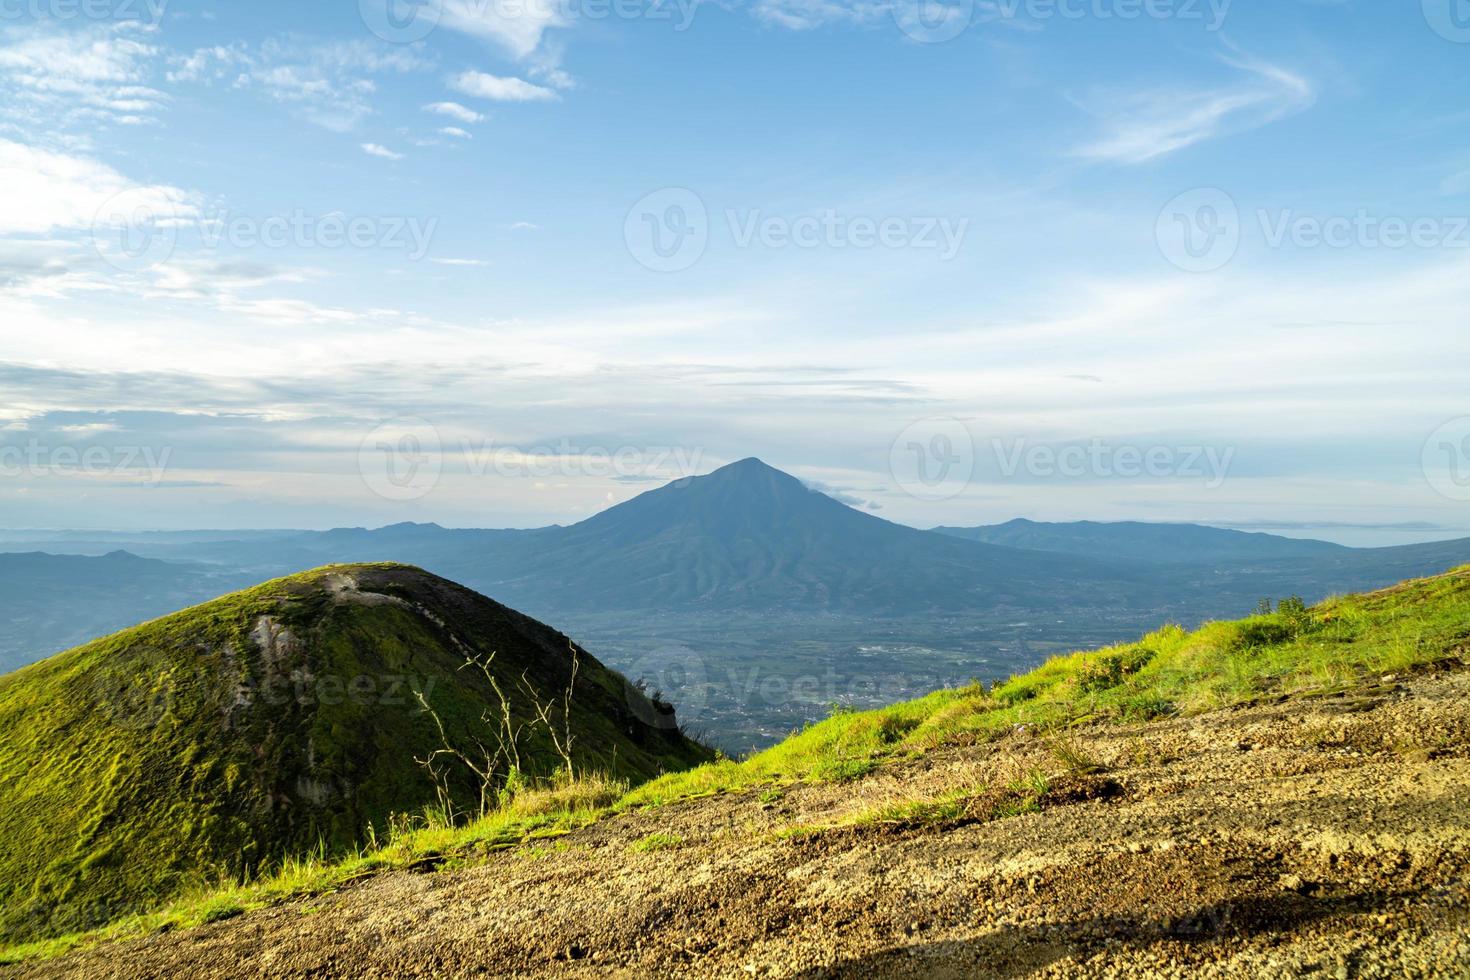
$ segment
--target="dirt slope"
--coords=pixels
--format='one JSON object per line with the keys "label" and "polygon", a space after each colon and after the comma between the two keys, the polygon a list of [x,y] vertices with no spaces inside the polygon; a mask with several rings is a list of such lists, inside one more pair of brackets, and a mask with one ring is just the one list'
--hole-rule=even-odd
{"label": "dirt slope", "polygon": [[[1047,741],[1021,731],[991,745],[941,751],[881,770],[861,782],[705,799],[621,816],[548,844],[493,854],[472,868],[379,875],[336,893],[191,930],[78,953],[59,961],[13,968],[7,975],[31,977],[460,977],[496,975],[1070,977],[1470,977],[1470,674],[1462,672],[1390,680],[1374,691],[1325,700],[1301,701],[1137,727],[1080,729],[1070,746],[1108,766],[1104,773],[1064,773]],[[987,822],[917,821],[783,835],[789,827],[836,824],[858,812],[973,782],[1000,783],[1033,767],[1053,770],[1056,804],[1038,812]],[[655,832],[668,838],[662,848],[632,847]]]}

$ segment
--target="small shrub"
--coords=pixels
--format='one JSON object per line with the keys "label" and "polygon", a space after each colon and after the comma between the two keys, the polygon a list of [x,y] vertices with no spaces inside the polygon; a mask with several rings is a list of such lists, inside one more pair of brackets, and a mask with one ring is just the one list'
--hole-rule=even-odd
{"label": "small shrub", "polygon": [[1275,646],[1290,642],[1296,635],[1288,624],[1277,620],[1262,620],[1244,623],[1240,628],[1234,644],[1236,649],[1247,650]]}
{"label": "small shrub", "polygon": [[1151,662],[1155,655],[1154,650],[1144,647],[1135,647],[1116,653],[1104,653],[1085,660],[1075,676],[1078,689],[1086,693],[1102,691],[1117,687],[1136,674]]}
{"label": "small shrub", "polygon": [[877,763],[870,758],[836,758],[825,761],[817,766],[812,775],[819,781],[834,782],[845,782],[866,776],[876,768]]}
{"label": "small shrub", "polygon": [[1077,740],[1058,738],[1048,744],[1048,748],[1054,758],[1068,772],[1085,775],[1106,772],[1108,767],[1098,759],[1091,755]]}
{"label": "small shrub", "polygon": [[510,802],[508,808],[512,813],[522,816],[536,816],[567,811],[599,810],[615,803],[628,791],[628,784],[599,773],[588,773],[575,778],[564,775],[543,786],[521,789]]}
{"label": "small shrub", "polygon": [[893,715],[885,715],[879,723],[877,733],[879,741],[884,745],[892,745],[900,741],[918,726],[919,722],[918,718],[904,718]]}

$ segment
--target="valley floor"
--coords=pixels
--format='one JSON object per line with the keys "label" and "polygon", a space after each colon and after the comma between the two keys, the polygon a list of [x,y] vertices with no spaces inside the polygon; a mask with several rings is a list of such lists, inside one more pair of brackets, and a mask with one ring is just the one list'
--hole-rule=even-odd
{"label": "valley floor", "polygon": [[[947,748],[880,768],[860,781],[796,786],[709,797],[621,814],[557,839],[483,856],[468,866],[379,874],[332,893],[206,925],[0,970],[2,975],[26,977],[459,977],[497,975],[1024,977],[1470,977],[1470,671],[1387,678],[1373,690],[1128,727],[1079,728],[1062,743],[1021,730],[989,744]],[[1039,770],[1051,775],[1038,809],[1000,818],[996,809],[924,805],[964,786],[1004,786]]]}

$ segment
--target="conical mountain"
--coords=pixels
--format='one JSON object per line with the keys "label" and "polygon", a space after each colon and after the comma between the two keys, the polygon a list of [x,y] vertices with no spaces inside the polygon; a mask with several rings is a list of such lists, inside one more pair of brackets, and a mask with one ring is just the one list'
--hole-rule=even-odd
{"label": "conical mountain", "polygon": [[569,527],[547,528],[492,542],[471,552],[441,553],[434,567],[540,610],[709,609],[859,611],[866,613],[914,613],[936,609],[1026,607],[1044,593],[1050,601],[1064,591],[1102,602],[1125,595],[1129,576],[1100,562],[963,541],[899,525],[849,507],[756,459],[746,459],[702,476],[675,481]]}

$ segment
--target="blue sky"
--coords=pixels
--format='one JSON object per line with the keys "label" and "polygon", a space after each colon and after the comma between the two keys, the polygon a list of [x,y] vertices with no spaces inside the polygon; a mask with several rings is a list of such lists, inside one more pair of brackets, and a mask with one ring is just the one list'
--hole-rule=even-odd
{"label": "blue sky", "polygon": [[755,454],[884,517],[924,526],[1032,518],[1202,520],[1379,544],[1470,531],[1470,426],[1464,380],[1470,348],[1470,111],[1464,108],[1470,20],[1446,0],[1419,3],[1023,0],[769,0],[651,5],[609,0],[364,0],[360,5],[117,0],[6,0],[0,9],[0,525],[89,527],[326,526],[414,520],[492,526],[572,522],[669,478]]}

